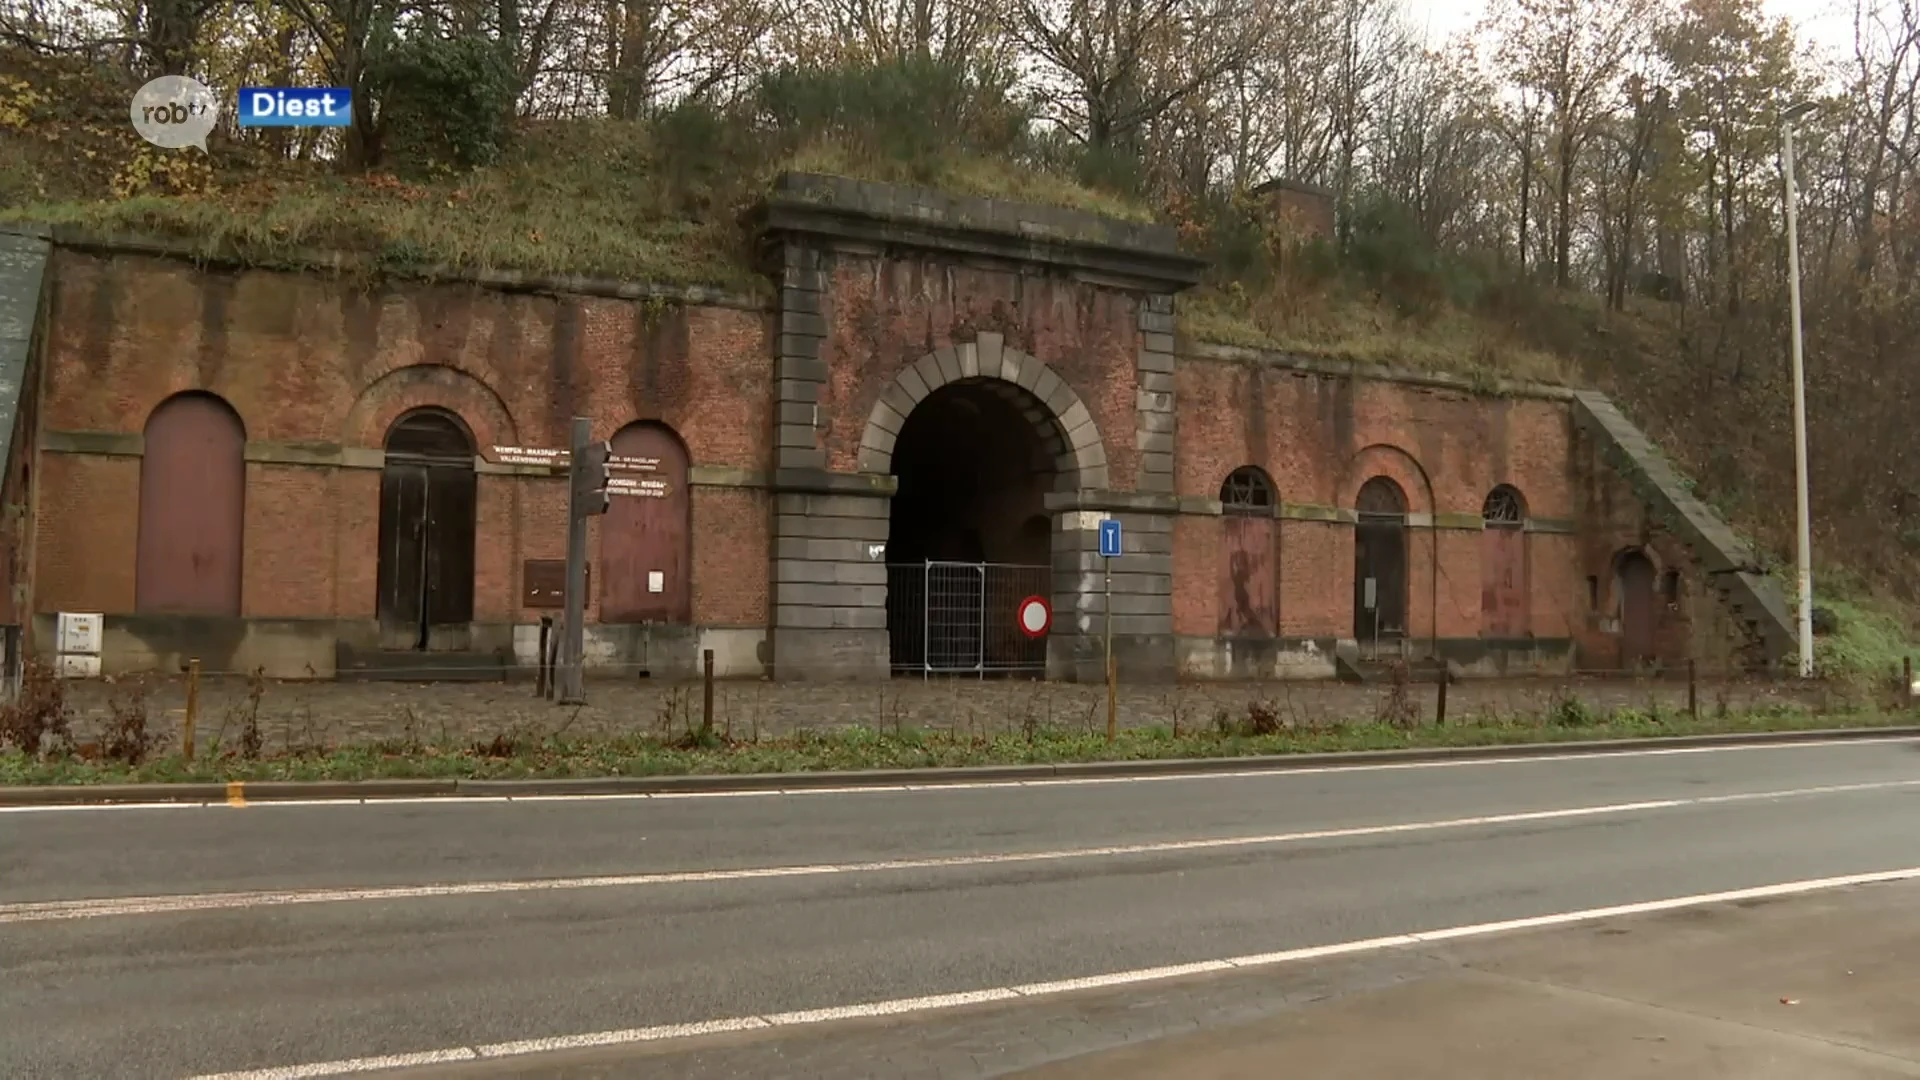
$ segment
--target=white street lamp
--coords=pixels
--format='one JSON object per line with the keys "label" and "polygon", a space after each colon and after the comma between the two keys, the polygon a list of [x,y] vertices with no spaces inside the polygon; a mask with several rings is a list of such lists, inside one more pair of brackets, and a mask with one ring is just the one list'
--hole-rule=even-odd
{"label": "white street lamp", "polygon": [[1785,182],[1785,212],[1788,250],[1788,277],[1792,335],[1791,348],[1795,450],[1797,521],[1797,569],[1799,672],[1802,678],[1811,678],[1814,672],[1814,642],[1812,626],[1812,589],[1810,543],[1810,521],[1800,269],[1797,232],[1797,204],[1793,142],[1794,124],[1816,110],[1815,103],[1802,103],[1789,108],[1782,116],[1782,159]]}

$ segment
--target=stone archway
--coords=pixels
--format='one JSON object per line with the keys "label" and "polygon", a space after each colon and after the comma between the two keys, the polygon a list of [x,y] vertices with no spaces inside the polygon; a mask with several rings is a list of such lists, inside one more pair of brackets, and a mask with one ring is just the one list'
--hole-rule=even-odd
{"label": "stone archway", "polygon": [[1040,360],[1002,345],[997,335],[983,335],[978,341],[937,350],[902,371],[876,401],[863,435],[859,459],[861,472],[890,474],[896,484],[886,524],[887,600],[890,664],[897,671],[1044,672],[1047,644],[1018,632],[1013,613],[1024,595],[1054,595],[1054,530],[1047,495],[1105,488],[1108,470],[1100,434],[1083,400]]}

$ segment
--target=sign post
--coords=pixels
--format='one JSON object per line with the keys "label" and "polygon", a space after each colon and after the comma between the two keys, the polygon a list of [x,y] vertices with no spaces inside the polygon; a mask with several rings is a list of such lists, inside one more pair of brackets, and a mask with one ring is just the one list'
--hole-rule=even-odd
{"label": "sign post", "polygon": [[568,547],[566,571],[564,621],[561,646],[562,659],[556,698],[561,705],[584,705],[584,629],[587,517],[604,514],[609,504],[607,463],[611,455],[609,443],[591,443],[591,421],[577,416],[572,421],[569,473]]}
{"label": "sign post", "polygon": [[1112,653],[1112,561],[1122,555],[1122,524],[1117,518],[1106,518],[1099,522],[1099,553],[1103,559],[1104,574],[1105,666],[1107,689],[1107,737],[1109,744],[1116,740],[1117,733],[1117,674]]}

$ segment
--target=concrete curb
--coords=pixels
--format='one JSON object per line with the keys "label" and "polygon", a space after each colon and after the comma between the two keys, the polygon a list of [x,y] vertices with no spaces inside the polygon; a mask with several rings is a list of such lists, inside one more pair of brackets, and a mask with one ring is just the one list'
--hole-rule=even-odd
{"label": "concrete curb", "polygon": [[427,798],[680,794],[913,786],[922,788],[977,783],[1294,771],[1316,768],[1558,756],[1595,756],[1644,750],[1776,745],[1829,741],[1892,741],[1920,738],[1920,725],[1654,737],[1584,742],[1578,741],[1188,759],[1113,761],[943,768],[515,780],[477,779],[124,784],[0,787],[0,806],[95,805],[129,803],[246,803],[303,800],[367,800]]}

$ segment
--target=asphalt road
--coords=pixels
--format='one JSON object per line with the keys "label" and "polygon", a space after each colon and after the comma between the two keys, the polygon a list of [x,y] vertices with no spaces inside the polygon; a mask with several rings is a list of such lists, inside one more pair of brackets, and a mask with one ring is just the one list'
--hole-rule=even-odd
{"label": "asphalt road", "polygon": [[[972,991],[1798,880],[1920,866],[1920,754],[1911,743],[1888,742],[1138,781],[725,797],[77,810],[0,814],[0,1076],[173,1078]],[[320,903],[302,890],[340,890]]]}

